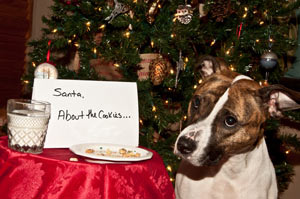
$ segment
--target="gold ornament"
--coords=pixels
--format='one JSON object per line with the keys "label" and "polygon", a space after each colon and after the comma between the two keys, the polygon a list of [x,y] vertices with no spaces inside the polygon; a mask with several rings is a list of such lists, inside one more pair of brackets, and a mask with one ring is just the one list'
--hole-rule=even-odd
{"label": "gold ornament", "polygon": [[149,66],[149,75],[150,79],[155,86],[161,84],[167,74],[168,70],[168,65],[167,61],[160,56],[161,57],[159,57],[151,62]]}
{"label": "gold ornament", "polygon": [[[150,2],[150,6],[146,14],[147,20],[151,25],[155,20],[155,16],[157,13],[159,9],[159,6],[160,0],[153,0]],[[149,1],[147,1],[149,0],[145,1],[145,3],[149,3]]]}

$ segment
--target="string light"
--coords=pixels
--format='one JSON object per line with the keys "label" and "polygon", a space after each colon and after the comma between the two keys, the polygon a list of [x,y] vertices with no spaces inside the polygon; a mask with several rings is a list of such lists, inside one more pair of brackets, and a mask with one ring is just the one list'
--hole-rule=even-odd
{"label": "string light", "polygon": [[57,32],[57,29],[53,29],[52,32],[55,33]]}
{"label": "string light", "polygon": [[171,91],[172,91],[172,88],[169,87],[168,90]]}
{"label": "string light", "polygon": [[243,16],[243,18],[246,18],[247,17],[247,13],[246,12]]}
{"label": "string light", "polygon": [[130,36],[130,32],[128,31],[123,35],[127,38],[131,37]]}
{"label": "string light", "polygon": [[174,74],[174,70],[172,69],[170,69],[170,74]]}
{"label": "string light", "polygon": [[187,120],[187,116],[186,115],[183,117],[184,121]]}
{"label": "string light", "polygon": [[133,3],[137,3],[137,0],[133,0]]}
{"label": "string light", "polygon": [[116,63],[114,65],[115,67],[119,67],[120,65]]}
{"label": "string light", "polygon": [[263,25],[264,23],[264,21],[260,21],[260,23],[258,24]]}
{"label": "string light", "polygon": [[174,178],[170,178],[170,181],[173,182],[174,180]]}
{"label": "string light", "polygon": [[140,118],[139,122],[142,126],[143,124],[143,120],[141,119]]}
{"label": "string light", "polygon": [[98,11],[101,12],[102,10],[101,6],[100,8],[99,6]]}
{"label": "string light", "polygon": [[202,79],[199,79],[198,83],[200,84],[204,81]]}
{"label": "string light", "polygon": [[165,100],[165,104],[168,104],[170,102],[167,100]]}
{"label": "string light", "polygon": [[68,41],[69,45],[72,41],[70,38]]}
{"label": "string light", "polygon": [[174,38],[175,35],[172,33],[171,36],[171,38]]}
{"label": "string light", "polygon": [[230,54],[230,50],[229,48],[226,52],[227,56],[228,55]]}
{"label": "string light", "polygon": [[274,41],[271,37],[269,40],[270,42],[274,42]]}
{"label": "string light", "polygon": [[101,29],[103,30],[105,28],[105,24],[103,24],[98,28]]}
{"label": "string light", "polygon": [[76,36],[76,34],[73,34],[73,38],[77,37]]}
{"label": "string light", "polygon": [[94,54],[98,53],[97,52],[97,49],[95,47],[93,50]]}
{"label": "string light", "polygon": [[158,8],[161,8],[161,4],[158,4]]}
{"label": "string light", "polygon": [[152,40],[151,42],[151,46],[153,49],[154,45],[154,42]]}
{"label": "string light", "polygon": [[231,71],[235,71],[235,69],[233,65],[231,64],[229,67],[229,68]]}
{"label": "string light", "polygon": [[187,63],[189,61],[188,57],[185,57],[184,61]]}
{"label": "string light", "polygon": [[86,21],[87,30],[90,31],[90,27],[91,23],[89,20],[87,23]]}
{"label": "string light", "polygon": [[215,39],[211,42],[210,46],[213,46],[215,44],[216,40]]}
{"label": "string light", "polygon": [[193,85],[195,86],[192,88],[196,89],[197,87],[197,85]]}
{"label": "string light", "polygon": [[172,172],[172,168],[169,164],[166,169],[170,172]]}
{"label": "string light", "polygon": [[29,84],[29,81],[27,80],[22,81],[26,84]]}
{"label": "string light", "polygon": [[155,106],[153,104],[152,109],[153,110],[151,111],[156,112],[156,110],[157,110]]}
{"label": "string light", "polygon": [[35,62],[32,62],[32,66],[35,67],[36,67],[36,66]]}
{"label": "string light", "polygon": [[76,45],[74,46],[79,47],[79,44],[77,42],[73,44]]}
{"label": "string light", "polygon": [[259,43],[261,41],[258,39],[256,39],[256,42]]}
{"label": "string light", "polygon": [[156,119],[159,117],[156,115],[153,117]]}
{"label": "string light", "polygon": [[285,153],[288,154],[292,151],[289,150],[286,150]]}

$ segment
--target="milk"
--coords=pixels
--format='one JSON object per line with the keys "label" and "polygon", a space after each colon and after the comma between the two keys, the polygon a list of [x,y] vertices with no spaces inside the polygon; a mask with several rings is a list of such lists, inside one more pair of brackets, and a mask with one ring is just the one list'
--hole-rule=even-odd
{"label": "milk", "polygon": [[44,145],[48,124],[49,118],[49,114],[36,110],[15,110],[11,113],[7,113],[8,125],[8,130],[9,142],[8,144],[10,148],[20,151],[34,153],[41,153]]}

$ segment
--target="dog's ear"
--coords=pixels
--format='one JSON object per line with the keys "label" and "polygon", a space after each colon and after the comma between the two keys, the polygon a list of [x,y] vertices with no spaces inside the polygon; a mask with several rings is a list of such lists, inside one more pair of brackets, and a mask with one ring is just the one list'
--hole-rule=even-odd
{"label": "dog's ear", "polygon": [[224,60],[223,60],[220,58],[216,58],[212,56],[208,55],[205,55],[198,58],[196,63],[195,66],[196,71],[200,74],[203,79],[213,74],[221,71],[222,70],[228,69],[227,65]]}
{"label": "dog's ear", "polygon": [[275,117],[281,117],[283,111],[293,110],[296,109],[300,109],[300,92],[297,92],[287,88],[281,85],[277,84],[278,85],[272,85],[265,87],[259,89],[258,92],[263,101],[268,107],[268,109],[270,116]]}

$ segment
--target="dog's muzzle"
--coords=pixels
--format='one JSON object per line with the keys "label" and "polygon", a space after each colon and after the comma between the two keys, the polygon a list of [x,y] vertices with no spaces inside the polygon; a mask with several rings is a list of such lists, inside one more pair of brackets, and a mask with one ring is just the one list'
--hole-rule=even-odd
{"label": "dog's muzzle", "polygon": [[178,153],[179,151],[182,155],[186,155],[190,154],[196,150],[197,146],[196,141],[188,137],[184,136],[183,136],[181,137],[180,137],[177,143],[177,147]]}

